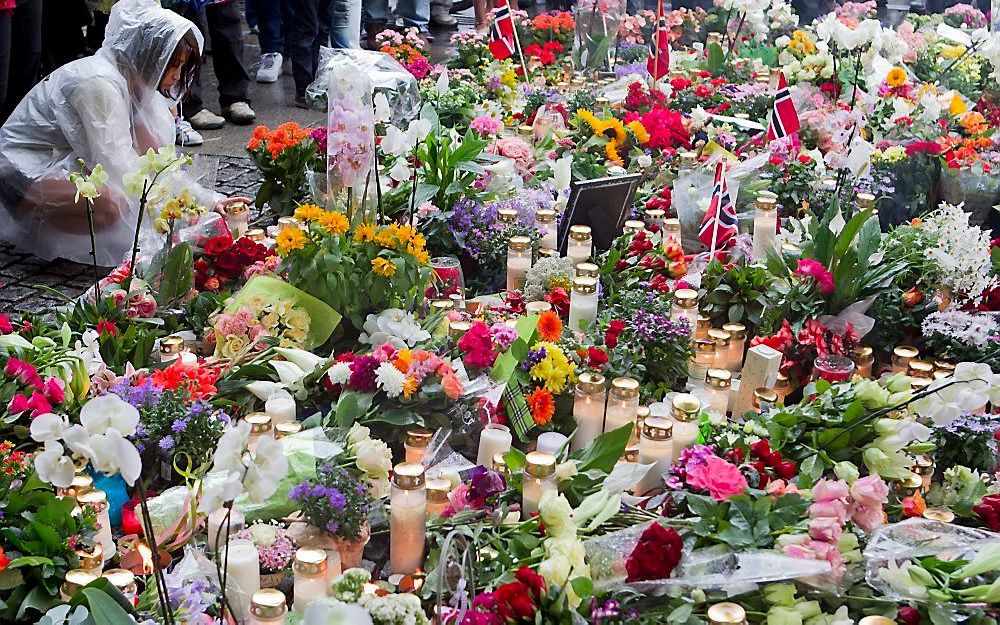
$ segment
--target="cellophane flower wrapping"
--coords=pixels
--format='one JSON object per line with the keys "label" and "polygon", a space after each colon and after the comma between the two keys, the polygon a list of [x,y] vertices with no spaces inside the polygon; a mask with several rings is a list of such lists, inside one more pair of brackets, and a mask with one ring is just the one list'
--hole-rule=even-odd
{"label": "cellophane flower wrapping", "polygon": [[621,20],[625,14],[625,0],[581,0],[577,5],[575,11],[575,29],[573,51],[573,59],[575,67],[580,70],[587,71],[598,69],[605,69],[609,67],[609,52],[613,53]]}
{"label": "cellophane flower wrapping", "polygon": [[339,195],[348,190],[353,192],[355,202],[359,202],[363,196],[374,159],[375,120],[373,98],[373,84],[370,78],[356,67],[348,65],[334,65],[329,70],[328,105],[327,165],[328,183],[331,195]]}

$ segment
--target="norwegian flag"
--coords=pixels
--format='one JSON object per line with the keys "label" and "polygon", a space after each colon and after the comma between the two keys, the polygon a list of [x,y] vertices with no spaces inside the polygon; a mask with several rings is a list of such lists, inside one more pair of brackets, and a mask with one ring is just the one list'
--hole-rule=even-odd
{"label": "norwegian flag", "polygon": [[708,209],[703,219],[701,228],[699,232],[699,238],[705,245],[710,247],[712,252],[718,249],[725,247],[734,239],[738,232],[735,206],[730,197],[726,182],[724,162],[719,162],[716,166],[715,179],[711,201]]}
{"label": "norwegian flag", "polygon": [[496,59],[501,60],[511,57],[515,51],[514,26],[510,9],[506,0],[497,0],[497,6],[494,11],[494,19],[490,29],[490,40],[488,46],[490,51]]}
{"label": "norwegian flag", "polygon": [[651,76],[656,80],[660,79],[668,73],[669,69],[669,55],[670,51],[668,34],[669,32],[663,12],[662,0],[658,1],[658,17],[656,30],[654,34],[654,41],[649,53],[646,67]]}
{"label": "norwegian flag", "polygon": [[800,128],[800,124],[795,106],[792,100],[784,74],[781,72],[770,119],[767,137],[768,141],[783,138],[797,132]]}

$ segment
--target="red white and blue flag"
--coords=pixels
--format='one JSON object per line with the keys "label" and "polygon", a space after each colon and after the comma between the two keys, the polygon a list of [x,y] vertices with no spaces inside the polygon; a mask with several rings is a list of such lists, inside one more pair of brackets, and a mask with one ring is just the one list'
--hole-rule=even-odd
{"label": "red white and blue flag", "polygon": [[767,137],[768,141],[783,138],[797,132],[800,128],[800,123],[784,74],[781,72],[772,110]]}
{"label": "red white and blue flag", "polygon": [[734,203],[731,198],[727,186],[725,172],[725,163],[721,161],[716,165],[715,180],[710,204],[703,219],[699,234],[699,238],[705,245],[710,247],[711,252],[728,246],[738,233],[738,224]]}
{"label": "red white and blue flag", "polygon": [[506,0],[498,0],[494,13],[494,20],[490,27],[490,37],[488,46],[490,51],[496,59],[501,60],[511,57],[515,51],[514,25],[510,8]]}
{"label": "red white and blue flag", "polygon": [[663,12],[662,0],[658,1],[658,16],[657,25],[654,35],[654,40],[648,56],[646,67],[651,76],[656,80],[660,79],[668,73],[669,69],[669,55],[670,51],[669,40],[669,32]]}

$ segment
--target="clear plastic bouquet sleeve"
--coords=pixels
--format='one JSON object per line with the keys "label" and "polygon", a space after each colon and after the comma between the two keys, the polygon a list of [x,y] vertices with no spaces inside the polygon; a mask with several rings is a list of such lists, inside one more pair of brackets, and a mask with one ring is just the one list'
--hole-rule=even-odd
{"label": "clear plastic bouquet sleeve", "polygon": [[964,527],[948,523],[919,518],[904,521],[879,527],[870,534],[867,546],[863,554],[867,583],[890,600],[906,601],[919,599],[901,593],[890,584],[884,571],[893,571],[908,561],[931,556],[944,560],[960,559],[971,560],[985,545],[1000,543],[1000,534],[980,529]]}
{"label": "clear plastic bouquet sleeve", "polygon": [[391,113],[390,121],[397,126],[406,126],[406,122],[416,117],[420,109],[420,96],[419,87],[414,76],[392,57],[382,52],[353,49],[333,49],[323,47],[320,51],[319,69],[315,80],[307,89],[306,96],[311,107],[323,111],[328,111],[328,89],[330,72],[342,70],[365,76],[370,80],[375,91],[386,95],[390,105]]}
{"label": "clear plastic bouquet sleeve", "polygon": [[669,579],[626,582],[626,560],[635,548],[643,532],[653,521],[589,539],[584,544],[596,592],[624,585],[637,591],[657,596],[669,593],[675,588],[697,588],[723,591],[733,595],[751,590],[758,584],[818,575],[829,572],[831,567],[827,562],[794,558],[769,550],[757,550],[733,552],[722,546],[692,549],[693,539],[685,540],[683,555],[679,564]]}

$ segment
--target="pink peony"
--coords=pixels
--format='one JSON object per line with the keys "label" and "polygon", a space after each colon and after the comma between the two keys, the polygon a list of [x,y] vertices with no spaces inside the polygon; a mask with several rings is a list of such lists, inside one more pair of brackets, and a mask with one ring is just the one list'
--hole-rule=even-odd
{"label": "pink peony", "polygon": [[695,488],[707,490],[712,498],[718,501],[724,501],[733,496],[741,494],[747,489],[748,485],[745,478],[738,468],[723,459],[713,455],[708,457],[704,463],[688,471],[687,478],[688,484]]}
{"label": "pink peony", "polygon": [[794,272],[797,275],[809,277],[813,278],[822,294],[830,294],[835,290],[835,286],[832,274],[820,263],[815,260],[807,258],[800,258],[797,267]]}
{"label": "pink peony", "polygon": [[809,527],[809,534],[812,539],[834,543],[840,540],[842,533],[842,526],[835,518],[827,517],[818,517],[810,520]]}
{"label": "pink peony", "polygon": [[888,500],[889,489],[887,484],[877,475],[870,475],[857,480],[850,486],[850,494],[854,503],[859,506],[871,506],[880,508]]}

